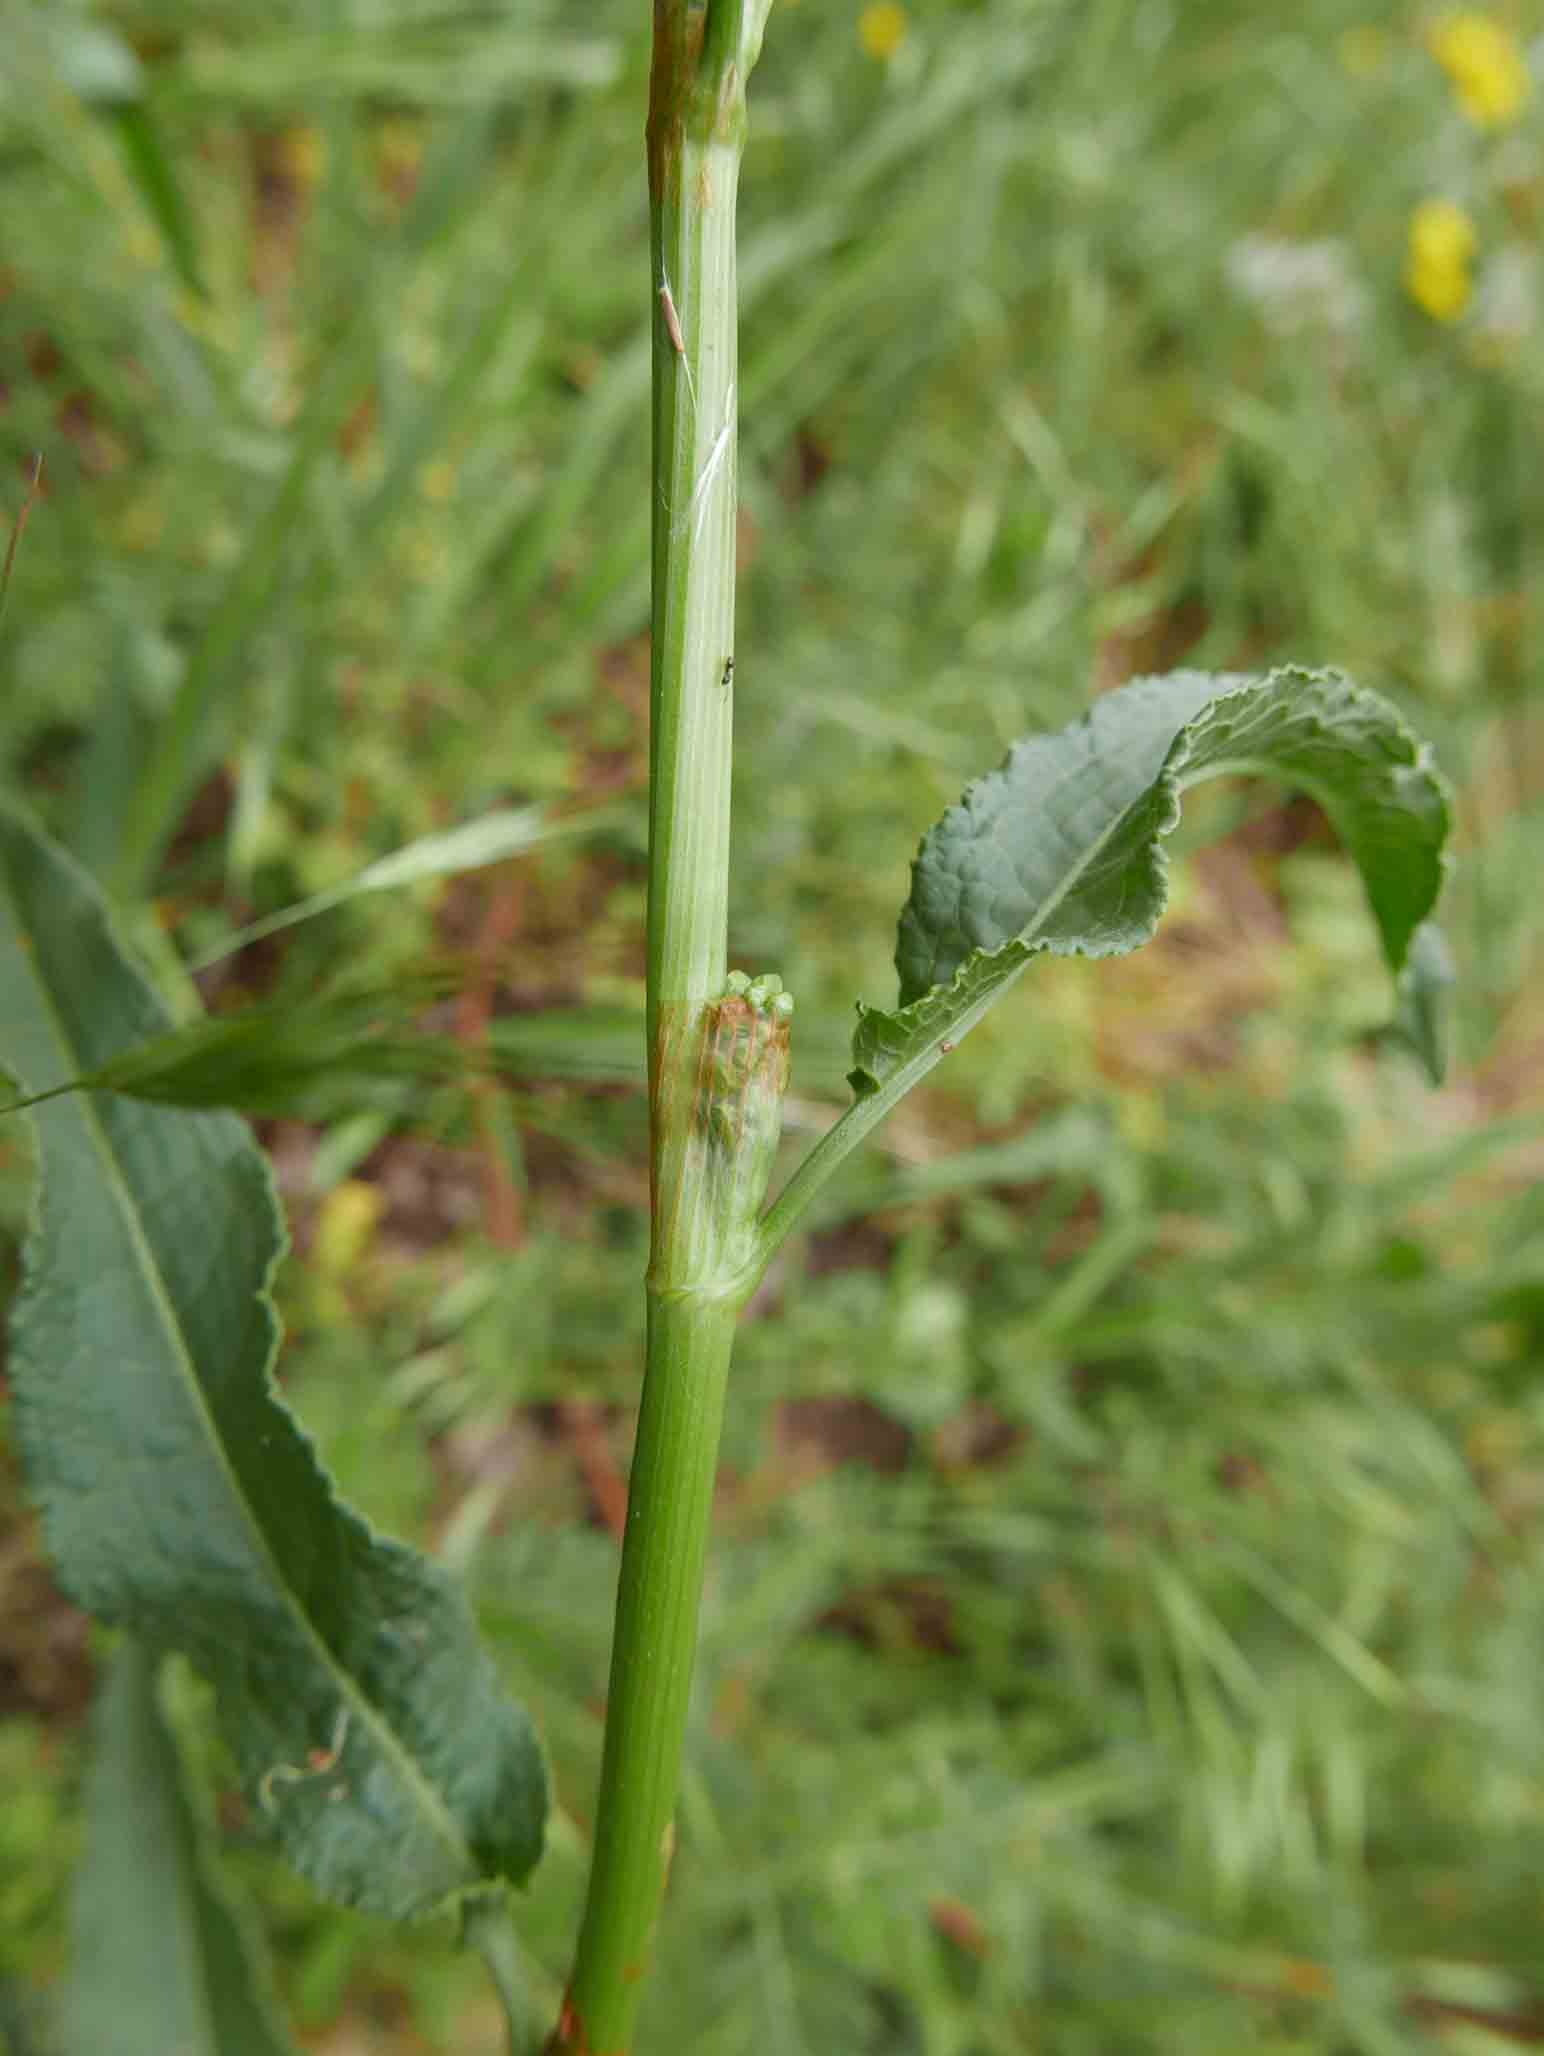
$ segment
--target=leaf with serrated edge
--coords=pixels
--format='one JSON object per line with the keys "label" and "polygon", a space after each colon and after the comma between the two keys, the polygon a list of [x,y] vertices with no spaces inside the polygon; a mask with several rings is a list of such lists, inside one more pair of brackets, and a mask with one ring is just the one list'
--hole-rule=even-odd
{"label": "leaf with serrated edge", "polygon": [[1427,751],[1385,701],[1336,673],[1292,669],[1257,678],[1189,672],[1138,680],[1098,700],[1087,715],[1064,730],[1018,743],[1002,767],[975,783],[926,837],[913,868],[912,893],[901,915],[897,949],[902,1004],[893,1014],[860,1006],[849,1082],[861,1098],[909,1071],[911,1083],[967,1032],[1031,959],[1042,953],[1106,956],[1128,952],[1150,938],[1167,901],[1165,838],[1178,822],[1182,792],[1205,777],[1233,773],[1269,775],[1310,793],[1324,809],[1361,872],[1386,959],[1397,974],[1440,892],[1448,814],[1445,790]]}
{"label": "leaf with serrated edge", "polygon": [[[63,1097],[37,1110],[41,1192],[12,1323],[11,1376],[20,1446],[62,1580],[79,1603],[161,1647],[181,1647],[216,1686],[222,1722],[258,1817],[273,1825],[290,1860],[329,1896],[398,1918],[424,1913],[454,1892],[493,1878],[523,1879],[540,1855],[546,1791],[541,1757],[527,1718],[506,1699],[460,1593],[442,1572],[344,1507],[270,1378],[278,1331],[268,1287],[284,1241],[266,1163],[240,1120],[95,1094]],[[90,1070],[169,1025],[161,1003],[115,942],[98,890],[70,859],[9,810],[0,810],[0,1062],[33,1090]]]}
{"label": "leaf with serrated edge", "polygon": [[182,2056],[294,2056],[294,2045],[282,2029],[253,1938],[213,1872],[205,1825],[192,1799],[157,1689],[158,1659],[132,1639],[119,1648],[102,1682],[92,1724],[94,1747],[86,1794],[86,1849],[75,1890],[73,1970],[65,2006],[65,2045],[71,2056],[144,2056],[147,2051],[177,2051]]}

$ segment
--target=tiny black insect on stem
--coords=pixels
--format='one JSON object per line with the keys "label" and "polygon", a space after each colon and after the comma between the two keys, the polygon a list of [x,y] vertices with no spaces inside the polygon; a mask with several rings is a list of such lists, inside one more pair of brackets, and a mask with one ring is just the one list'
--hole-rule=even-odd
{"label": "tiny black insect on stem", "polygon": [[724,690],[728,690],[732,686],[734,671],[734,658],[731,656],[726,658],[721,679],[721,685]]}

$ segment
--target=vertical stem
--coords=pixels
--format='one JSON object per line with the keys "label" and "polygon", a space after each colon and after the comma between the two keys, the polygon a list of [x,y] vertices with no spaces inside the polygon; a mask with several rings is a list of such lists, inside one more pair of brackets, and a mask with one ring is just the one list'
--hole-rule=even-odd
{"label": "vertical stem", "polygon": [[[734,209],[745,122],[744,91],[770,0],[657,0],[648,130],[653,304],[653,606],[648,994],[652,1214],[647,1359],[623,1550],[593,1864],[573,1978],[549,2050],[556,2056],[622,2056],[630,2048],[650,1942],[666,1881],[726,1381],[736,1316],[748,1289],[744,1210],[749,1197],[741,1141],[765,1148],[766,1122],[743,1117],[768,1079],[778,1102],[786,1072],[786,1024],[773,1037],[748,1027],[743,997],[724,1014],[732,730],[737,356]],[[723,1094],[731,1095],[735,1118],[710,1118]]]}
{"label": "vertical stem", "polygon": [[615,1630],[605,1746],[592,1867],[576,1964],[553,2049],[585,2056],[620,2056],[630,2047],[652,1937],[670,1864],[673,1813],[686,1723],[713,1484],[736,1307],[650,1295],[648,1360],[633,1468]]}
{"label": "vertical stem", "polygon": [[658,104],[650,124],[653,271],[655,319],[653,395],[654,448],[650,866],[648,928],[651,1089],[659,1091],[661,1023],[703,1006],[721,988],[725,971],[733,692],[722,681],[733,653],[737,334],[734,212],[740,148],[681,134],[657,139]]}

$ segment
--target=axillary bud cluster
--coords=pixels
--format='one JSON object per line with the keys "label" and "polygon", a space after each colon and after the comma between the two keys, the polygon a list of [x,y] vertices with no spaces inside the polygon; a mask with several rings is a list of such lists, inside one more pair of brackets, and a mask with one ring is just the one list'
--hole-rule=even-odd
{"label": "axillary bud cluster", "polygon": [[789,1079],[791,1019],[795,1002],[776,974],[733,972],[726,979],[723,995],[706,1009],[693,1126],[698,1146],[705,1154],[704,1170],[717,1189],[719,1216],[730,1242],[753,1231],[770,1181],[781,1133],[783,1101]]}
{"label": "axillary bud cluster", "polygon": [[728,974],[723,997],[709,1007],[704,1032],[703,1073],[696,1106],[714,1141],[736,1151],[759,1148],[764,1140],[774,1152],[780,1135],[782,1099],[787,1086],[793,997],[773,972],[752,977],[739,971]]}

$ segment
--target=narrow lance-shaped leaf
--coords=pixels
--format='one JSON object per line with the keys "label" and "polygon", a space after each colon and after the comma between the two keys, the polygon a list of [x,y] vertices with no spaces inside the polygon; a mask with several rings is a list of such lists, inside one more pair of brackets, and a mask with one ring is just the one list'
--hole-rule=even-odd
{"label": "narrow lance-shaped leaf", "polygon": [[93,1719],[94,1748],[86,1795],[86,1847],[74,1898],[74,1962],[65,2009],[67,2056],[144,2056],[147,2051],[176,2051],[181,2056],[293,2056],[293,2045],[280,2026],[255,1943],[212,1871],[210,1850],[157,1690],[158,1659],[132,1639],[118,1651],[103,1681]]}
{"label": "narrow lance-shaped leaf", "polygon": [[[111,1095],[69,1095],[37,1110],[41,1192],[13,1322],[9,1365],[21,1451],[63,1582],[80,1603],[159,1646],[182,1647],[217,1688],[221,1718],[256,1813],[276,1830],[291,1861],[333,1897],[394,1916],[410,1916],[481,1880],[524,1877],[540,1853],[546,1787],[530,1723],[505,1697],[460,1593],[440,1571],[345,1508],[270,1380],[278,1329],[268,1289],[283,1237],[267,1168],[244,1124],[229,1115],[164,1109]],[[70,859],[9,811],[0,811],[0,1060],[34,1090],[89,1070],[168,1026],[162,1006],[116,944],[98,890]]]}
{"label": "narrow lance-shaped leaf", "polygon": [[[1445,790],[1428,753],[1386,702],[1337,673],[1285,669],[1263,678],[1190,672],[1142,679],[1100,699],[1086,716],[1062,731],[1020,742],[1000,768],[972,785],[926,837],[914,865],[911,895],[901,915],[897,951],[901,1006],[893,1014],[861,1007],[850,1080],[858,1096],[904,1091],[966,1033],[1032,958],[1041,953],[1105,956],[1127,952],[1150,938],[1167,901],[1165,839],[1179,820],[1182,793],[1203,778],[1230,773],[1266,774],[1308,792],[1324,809],[1361,873],[1386,960],[1396,975],[1405,973],[1412,945],[1440,893],[1448,813]],[[1436,953],[1420,948],[1410,975],[1419,982]]]}
{"label": "narrow lance-shaped leaf", "polygon": [[551,842],[598,832],[616,824],[616,812],[600,808],[552,822],[539,806],[498,809],[453,828],[420,837],[368,865],[349,878],[244,927],[201,957],[195,967],[200,969],[251,944],[362,897],[419,882],[453,876],[497,864]]}
{"label": "narrow lance-shaped leaf", "polygon": [[[217,1016],[200,1016],[124,1051],[92,1071],[0,1105],[0,1113],[18,1111],[73,1091],[112,1091],[166,1105],[206,1109],[224,1107],[255,1115],[325,1120],[366,1108],[392,1113],[422,1110],[427,1093],[443,1086],[465,1086],[494,1074],[510,1083],[549,1077],[642,1084],[645,1070],[641,1009],[575,1008],[501,1018],[490,1024],[485,1046],[471,1046],[412,1027],[415,1016],[446,995],[446,977],[437,969],[376,989],[345,988]],[[845,1052],[845,1028],[831,1023],[830,1062],[836,1064],[836,1036]]]}
{"label": "narrow lance-shaped leaf", "polygon": [[46,1092],[19,1097],[10,1112],[74,1091],[111,1091],[170,1106],[236,1109],[248,1114],[322,1120],[369,1106],[396,1112],[436,1085],[464,1083],[486,1072],[487,1065],[452,1039],[410,1030],[412,1012],[438,996],[439,980],[425,977],[377,993],[347,989],[216,1017],[201,1016],[126,1050],[88,1073],[57,1083]]}
{"label": "narrow lance-shaped leaf", "polygon": [[207,297],[191,211],[173,161],[151,109],[141,97],[119,105],[113,112],[121,147],[135,185],[155,221],[184,286],[201,298]]}
{"label": "narrow lance-shaped leaf", "polygon": [[[0,1099],[0,1113],[16,1111],[68,1091],[109,1090],[168,1105],[202,1108],[227,1107],[252,1115],[328,1120],[366,1108],[403,1116],[422,1112],[428,1092],[496,1076],[511,1088],[539,1078],[643,1085],[646,1068],[642,1011],[620,1006],[557,1008],[493,1019],[482,1044],[470,1045],[413,1026],[425,1008],[445,997],[446,980],[438,970],[376,989],[347,988],[193,1020],[120,1054],[90,1073],[58,1083],[46,1093]],[[830,1015],[816,1018],[800,1044],[806,1063],[835,1078],[845,1067],[849,1037],[845,1021]]]}

